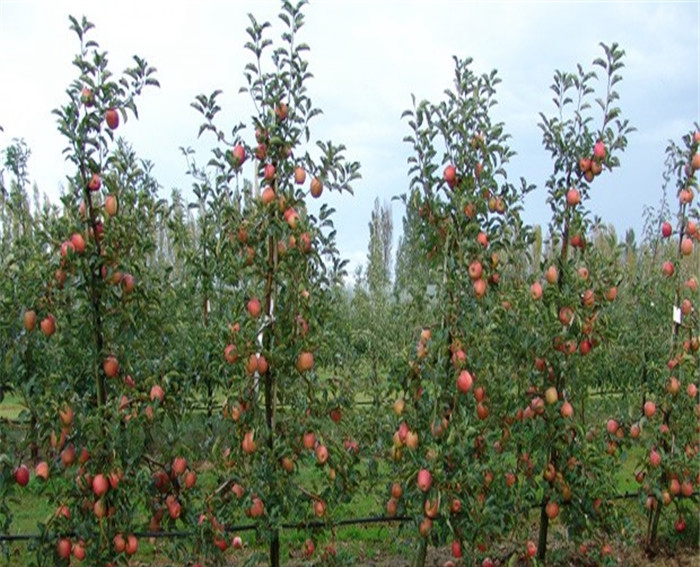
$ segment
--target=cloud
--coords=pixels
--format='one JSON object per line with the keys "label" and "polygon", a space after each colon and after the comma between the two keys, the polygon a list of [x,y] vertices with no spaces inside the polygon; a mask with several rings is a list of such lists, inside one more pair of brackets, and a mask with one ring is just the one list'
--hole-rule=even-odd
{"label": "cloud", "polygon": [[[640,227],[642,206],[658,202],[664,148],[668,139],[682,136],[700,116],[699,4],[695,3],[649,2],[457,2],[448,0],[375,2],[364,0],[313,1],[305,10],[306,25],[300,37],[311,46],[309,96],[326,112],[313,123],[313,137],[346,143],[348,159],[361,160],[363,178],[356,186],[356,197],[338,196],[336,225],[342,254],[363,263],[368,237],[367,223],[376,196],[386,200],[408,189],[406,160],[411,149],[402,140],[409,130],[399,114],[410,106],[412,92],[420,99],[440,100],[453,81],[452,55],[474,58],[474,69],[481,73],[497,68],[502,81],[498,88],[496,118],[505,122],[518,156],[513,160],[511,177],[524,176],[541,187],[551,170],[551,162],[541,147],[537,112],[552,112],[550,85],[554,69],[574,70],[577,62],[587,65],[602,53],[597,43],[617,41],[626,51],[621,106],[639,131],[630,137],[630,147],[622,158],[623,168],[595,188],[594,211],[618,226],[619,235],[629,226]],[[157,68],[162,88],[145,93],[139,103],[141,121],[131,121],[119,132],[131,140],[138,154],[155,162],[154,172],[167,195],[172,186],[187,190],[189,184],[179,146],[209,147],[210,139],[195,140],[200,118],[189,105],[196,95],[222,88],[222,125],[247,121],[253,109],[248,96],[237,94],[243,84],[242,69],[250,56],[244,49],[249,12],[274,24],[270,37],[279,37],[278,1],[218,1],[154,3],[125,0],[119,3],[55,0],[51,2],[0,2],[0,83],[4,88],[0,104],[0,147],[7,145],[12,137],[24,137],[31,149],[30,173],[42,190],[55,197],[58,185],[71,171],[60,154],[65,142],[58,136],[51,110],[63,102],[66,87],[76,74],[71,62],[79,43],[68,29],[68,14],[85,15],[97,25],[93,35],[108,52],[115,72],[126,67],[136,52]],[[542,188],[528,198],[527,220],[546,224],[549,215]],[[395,235],[400,231],[402,207],[394,205]]]}

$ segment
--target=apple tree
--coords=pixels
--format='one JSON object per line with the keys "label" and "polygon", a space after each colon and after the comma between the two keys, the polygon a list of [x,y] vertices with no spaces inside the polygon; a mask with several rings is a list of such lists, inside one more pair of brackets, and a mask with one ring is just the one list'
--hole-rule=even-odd
{"label": "apple tree", "polygon": [[472,61],[455,59],[454,86],[439,103],[420,101],[404,113],[412,132],[404,139],[414,147],[409,161],[410,191],[401,197],[407,209],[420,219],[414,226],[413,240],[418,243],[427,267],[429,318],[413,330],[415,345],[407,363],[394,373],[395,403],[395,429],[391,454],[393,483],[388,487],[387,508],[388,515],[407,514],[415,520],[408,526],[418,538],[415,565],[424,565],[427,545],[451,542],[454,557],[471,552],[501,530],[502,506],[496,503],[491,484],[494,480],[494,457],[507,439],[494,407],[508,395],[509,384],[500,373],[499,348],[495,341],[494,313],[504,310],[500,291],[508,261],[527,240],[528,230],[520,219],[523,195],[531,189],[522,179],[517,186],[508,180],[505,167],[513,156],[503,124],[492,120],[492,108],[496,103],[496,88],[500,81],[496,72],[479,75],[472,70]]}

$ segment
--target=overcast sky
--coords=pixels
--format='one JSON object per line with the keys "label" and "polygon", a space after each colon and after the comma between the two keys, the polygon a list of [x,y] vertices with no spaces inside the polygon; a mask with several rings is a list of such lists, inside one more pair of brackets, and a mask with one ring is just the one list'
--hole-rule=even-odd
{"label": "overcast sky", "polygon": [[[700,116],[700,2],[564,2],[560,1],[518,2],[314,0],[305,8],[306,24],[300,38],[311,46],[309,96],[325,113],[312,124],[313,138],[345,143],[348,157],[361,162],[363,179],[357,183],[355,196],[329,197],[340,213],[335,218],[341,253],[354,264],[365,262],[369,215],[376,197],[386,201],[406,190],[408,146],[401,140],[409,131],[399,115],[411,105],[411,94],[438,102],[444,89],[452,86],[454,55],[474,58],[475,71],[498,69],[501,80],[495,117],[505,122],[517,154],[508,173],[515,179],[522,176],[539,187],[527,200],[526,221],[546,225],[549,217],[543,186],[552,166],[542,147],[537,114],[553,112],[549,88],[555,68],[572,72],[579,61],[587,66],[602,53],[598,43],[619,43],[626,51],[624,79],[619,88],[623,113],[639,131],[631,135],[621,168],[596,180],[591,208],[621,233],[630,228],[641,231],[643,206],[658,205],[665,146],[689,131]],[[179,146],[194,146],[200,117],[188,106],[197,94],[223,89],[224,126],[248,120],[251,113],[248,95],[238,93],[248,55],[244,48],[249,11],[260,21],[273,21],[275,38],[280,32],[277,1],[107,2],[0,0],[0,126],[0,149],[16,138],[24,138],[33,153],[28,166],[41,191],[54,197],[69,170],[60,153],[64,146],[50,111],[65,102],[65,88],[77,74],[71,62],[78,48],[77,38],[68,28],[68,15],[85,16],[97,26],[92,35],[109,54],[112,70],[119,73],[137,53],[157,68],[162,88],[150,90],[139,100],[140,121],[131,120],[118,132],[132,142],[139,156],[153,161],[165,197],[176,187],[191,195]],[[395,234],[400,232],[403,209],[393,203]]]}

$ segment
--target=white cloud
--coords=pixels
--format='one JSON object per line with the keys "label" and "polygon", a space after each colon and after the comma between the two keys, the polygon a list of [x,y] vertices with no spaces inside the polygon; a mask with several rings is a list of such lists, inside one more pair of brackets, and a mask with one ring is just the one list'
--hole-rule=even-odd
{"label": "white cloud", "polygon": [[[409,149],[401,139],[409,132],[399,113],[410,106],[410,95],[437,100],[453,81],[452,55],[474,57],[474,69],[481,72],[497,68],[502,79],[498,94],[497,116],[515,136],[511,143],[519,153],[512,174],[542,184],[552,167],[540,146],[537,111],[551,111],[549,86],[554,69],[573,70],[578,61],[586,65],[601,54],[597,43],[617,41],[627,51],[625,79],[620,86],[622,107],[640,132],[634,134],[607,196],[601,189],[596,212],[623,227],[641,224],[641,206],[658,201],[663,150],[669,137],[680,137],[700,115],[699,4],[690,2],[496,2],[315,0],[305,10],[307,25],[300,38],[311,46],[310,71],[316,76],[309,85],[312,100],[326,112],[314,124],[315,137],[346,143],[348,158],[362,161],[363,180],[357,184],[356,197],[340,196],[337,222],[341,251],[356,262],[365,256],[369,215],[376,195],[385,200],[407,189],[406,159]],[[0,126],[0,148],[14,137],[24,137],[33,152],[29,167],[41,190],[55,195],[58,185],[69,171],[61,155],[63,145],[50,112],[64,100],[64,90],[74,75],[71,60],[79,44],[68,28],[68,14],[85,15],[97,25],[93,35],[109,53],[115,72],[124,68],[136,52],[157,68],[162,88],[146,93],[140,103],[141,121],[132,121],[120,132],[132,141],[138,154],[155,162],[155,174],[168,194],[171,187],[186,188],[185,164],[177,147],[197,144],[198,115],[188,106],[196,94],[222,88],[223,123],[246,121],[252,110],[247,96],[237,94],[248,55],[243,49],[249,12],[277,26],[278,1],[217,1],[156,3],[127,0],[119,3],[55,0],[51,2],[0,2]],[[549,216],[542,192],[528,200],[528,217],[540,222]],[[396,234],[400,229],[401,207],[394,205]]]}

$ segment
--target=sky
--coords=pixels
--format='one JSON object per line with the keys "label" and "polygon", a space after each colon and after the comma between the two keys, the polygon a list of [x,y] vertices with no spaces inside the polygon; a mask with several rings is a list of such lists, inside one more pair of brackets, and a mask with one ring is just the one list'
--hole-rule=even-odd
{"label": "sky", "polygon": [[[629,136],[629,147],[621,157],[621,167],[596,179],[589,208],[622,235],[629,227],[641,233],[644,207],[659,205],[665,149],[670,139],[676,140],[693,129],[700,116],[700,1],[623,2],[388,0],[312,0],[304,9],[306,24],[299,37],[312,47],[307,57],[313,77],[308,94],[325,113],[312,123],[312,138],[346,144],[346,157],[361,162],[363,179],[355,184],[355,193],[324,197],[338,210],[335,221],[341,255],[350,261],[350,273],[366,260],[370,214],[376,198],[392,205],[395,241],[400,233],[403,207],[391,198],[408,190],[407,160],[411,148],[401,140],[410,132],[400,113],[411,106],[411,95],[438,103],[453,81],[453,56],[473,58],[475,72],[497,70],[500,78],[494,115],[512,136],[511,147],[517,152],[508,169],[510,179],[522,177],[539,188],[526,198],[525,221],[546,226],[550,217],[544,186],[553,166],[540,141],[539,112],[551,115],[554,109],[549,88],[555,70],[574,71],[578,62],[586,67],[603,53],[598,43],[618,43],[626,52],[622,83],[618,84],[623,114],[638,131]],[[86,17],[97,26],[91,36],[107,51],[115,74],[130,65],[135,53],[157,68],[161,88],[146,91],[138,101],[140,118],[120,127],[119,133],[129,140],[140,157],[152,161],[164,198],[176,187],[190,197],[190,184],[180,147],[195,147],[203,163],[212,140],[196,140],[199,116],[190,106],[196,95],[223,89],[220,127],[248,121],[252,113],[249,95],[237,93],[244,83],[242,71],[249,58],[244,46],[249,12],[260,22],[271,21],[273,39],[282,32],[277,0],[233,1],[214,0],[157,2],[52,0],[0,0],[0,143],[0,149],[23,137],[32,152],[29,164],[30,177],[52,200],[58,197],[60,185],[71,172],[61,153],[64,145],[51,111],[65,102],[65,88],[77,75],[71,61],[79,46],[67,16]]]}

